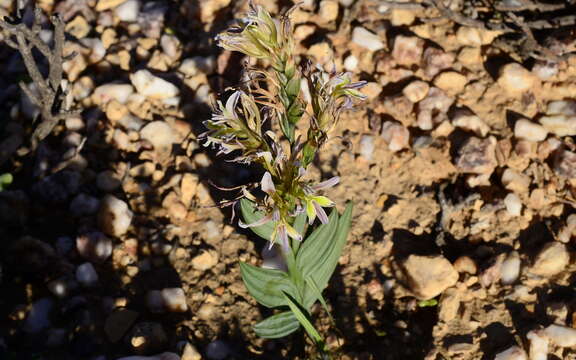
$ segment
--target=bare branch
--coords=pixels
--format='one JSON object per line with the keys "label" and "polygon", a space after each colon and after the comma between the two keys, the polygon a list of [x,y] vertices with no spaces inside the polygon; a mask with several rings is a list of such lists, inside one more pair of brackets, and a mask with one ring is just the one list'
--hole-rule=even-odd
{"label": "bare branch", "polygon": [[50,17],[55,29],[54,36],[54,47],[52,57],[49,61],[50,61],[50,74],[49,76],[50,82],[53,88],[58,88],[62,79],[63,65],[63,51],[65,39],[64,28],[64,24],[62,20],[58,15]]}
{"label": "bare branch", "polygon": [[415,11],[422,10],[426,9],[427,8],[420,3],[414,2],[409,2],[387,1],[381,1],[380,0],[379,5],[383,5],[391,9],[413,10]]}
{"label": "bare branch", "polygon": [[[24,24],[21,17],[12,21],[0,20],[0,30],[5,31],[5,43],[19,51],[29,75],[38,89],[37,95],[25,84],[20,82],[20,87],[34,105],[38,106],[40,110],[42,121],[36,128],[32,135],[32,149],[35,149],[39,142],[49,135],[59,121],[71,115],[67,110],[65,103],[66,94],[61,86],[63,75],[63,62],[70,58],[63,56],[65,37],[64,29],[65,25],[61,18],[57,15],[50,17],[50,21],[54,27],[54,44],[52,48],[40,38],[43,17],[40,8],[35,8],[34,13],[34,23],[29,27]],[[33,54],[34,47],[42,54],[48,63],[49,70],[48,77],[43,75]]]}
{"label": "bare branch", "polygon": [[522,4],[515,5],[497,4],[495,7],[496,10],[501,11],[510,11],[514,12],[535,10],[543,12],[548,11],[562,10],[565,6],[562,4],[556,4],[536,3],[532,1],[526,0],[517,0]]}

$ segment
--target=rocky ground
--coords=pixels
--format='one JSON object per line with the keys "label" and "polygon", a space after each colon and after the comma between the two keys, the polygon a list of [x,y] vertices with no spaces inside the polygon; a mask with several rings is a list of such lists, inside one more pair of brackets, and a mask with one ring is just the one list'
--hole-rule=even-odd
{"label": "rocky ground", "polygon": [[[526,56],[514,40],[502,40],[507,31],[476,27],[418,1],[401,5],[369,0],[305,0],[292,15],[298,52],[327,68],[351,72],[357,80],[366,80],[367,103],[344,115],[333,137],[316,161],[313,175],[325,179],[338,174],[342,182],[327,194],[341,205],[351,199],[355,205],[352,232],[326,296],[337,324],[333,327],[321,308],[317,309],[318,324],[341,359],[576,359],[574,251],[576,163],[576,57],[565,56],[576,49],[574,27],[556,26],[562,36],[545,38],[548,57]],[[238,260],[258,265],[273,258],[263,242],[232,223],[230,209],[213,206],[233,195],[217,188],[244,184],[262,177],[260,170],[231,164],[202,146],[197,139],[214,97],[239,82],[243,58],[217,48],[213,37],[248,7],[245,1],[38,0],[38,4],[46,13],[61,13],[69,36],[64,52],[78,54],[64,64],[72,105],[82,113],[65,121],[34,151],[26,151],[31,122],[38,111],[20,91],[16,82],[27,77],[20,56],[7,46],[0,45],[1,172],[13,172],[14,182],[0,194],[0,359],[197,359],[305,359],[303,334],[273,342],[256,338],[250,327],[269,313],[249,296],[240,279]],[[290,1],[259,2],[276,15],[292,5]],[[0,16],[14,12],[13,0],[0,0]],[[454,1],[450,9],[456,11],[465,3]],[[52,37],[48,26],[41,36]]]}

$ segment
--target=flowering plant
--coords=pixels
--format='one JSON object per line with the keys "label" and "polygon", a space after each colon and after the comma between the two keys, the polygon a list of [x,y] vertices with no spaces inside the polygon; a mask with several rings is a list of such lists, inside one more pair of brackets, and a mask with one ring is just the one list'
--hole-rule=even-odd
{"label": "flowering plant", "polygon": [[[279,19],[274,19],[263,7],[250,4],[249,12],[239,24],[218,36],[219,45],[225,49],[240,52],[251,57],[269,62],[271,70],[252,68],[246,69],[248,81],[244,88],[235,90],[224,102],[218,101],[211,119],[206,121],[205,144],[214,146],[223,154],[236,153],[234,161],[260,164],[265,171],[259,185],[262,195],[258,197],[243,186],[240,204],[243,221],[238,222],[240,227],[249,228],[281,251],[286,269],[268,269],[241,263],[241,274],[249,292],[261,305],[284,310],[255,325],[254,330],[260,337],[277,338],[288,335],[302,326],[324,354],[324,340],[312,324],[310,309],[317,300],[328,310],[322,295],[335,268],[345,243],[351,222],[352,204],[348,204],[342,216],[334,209],[329,216],[325,210],[335,206],[335,202],[320,194],[322,190],[335,186],[340,180],[336,177],[317,183],[307,178],[307,169],[335,126],[342,110],[350,108],[354,101],[366,98],[358,90],[365,82],[353,82],[347,73],[326,72],[319,67],[305,66],[301,68],[296,65],[289,12]],[[298,124],[304,119],[309,121],[305,139],[299,131]],[[301,88],[307,84],[311,101],[306,104]],[[321,223],[314,227],[316,218]]]}

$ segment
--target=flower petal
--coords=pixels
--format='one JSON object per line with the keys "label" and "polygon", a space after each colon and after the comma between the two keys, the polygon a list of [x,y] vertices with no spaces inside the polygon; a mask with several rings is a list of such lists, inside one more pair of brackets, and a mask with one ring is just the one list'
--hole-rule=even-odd
{"label": "flower petal", "polygon": [[242,228],[249,228],[254,227],[261,226],[273,220],[273,215],[271,214],[269,214],[250,224],[246,224],[244,223],[240,220],[238,221],[238,225]]}
{"label": "flower petal", "polygon": [[316,211],[318,217],[322,224],[327,224],[329,221],[328,217],[325,211],[324,210],[317,202],[314,201],[312,202]]}
{"label": "flower petal", "polygon": [[261,188],[266,194],[270,195],[276,192],[275,186],[273,182],[271,174],[267,171],[263,176],[261,182]]}
{"label": "flower petal", "polygon": [[289,236],[294,239],[298,241],[302,241],[302,235],[297,231],[290,225],[286,223],[285,222],[284,226],[288,235]]}
{"label": "flower petal", "polygon": [[306,204],[306,211],[308,219],[309,224],[311,225],[316,217],[316,211],[312,201],[307,201]]}
{"label": "flower petal", "polygon": [[312,201],[318,203],[320,206],[325,207],[330,207],[334,206],[334,202],[333,202],[328,198],[324,196],[314,196],[313,198],[312,196]]}
{"label": "flower petal", "polygon": [[241,95],[242,91],[236,91],[229,97],[226,103],[226,108],[227,116],[234,119],[237,119],[237,115],[235,110],[239,99]]}
{"label": "flower petal", "polygon": [[[289,250],[289,246],[287,232],[285,225],[286,224],[280,224],[278,225],[277,238],[278,242],[282,247],[284,251],[285,251]],[[275,241],[276,243],[276,239],[272,239]]]}
{"label": "flower petal", "polygon": [[312,186],[313,190],[317,191],[325,189],[330,188],[338,184],[340,180],[339,176],[334,176],[334,177],[319,183]]}

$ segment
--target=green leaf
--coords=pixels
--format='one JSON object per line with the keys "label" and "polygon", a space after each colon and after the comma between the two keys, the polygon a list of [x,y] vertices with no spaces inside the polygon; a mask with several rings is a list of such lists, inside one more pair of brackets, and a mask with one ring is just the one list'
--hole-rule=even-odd
{"label": "green leaf", "polygon": [[260,337],[269,339],[280,338],[288,335],[297,330],[301,325],[292,312],[288,311],[285,311],[272,316],[260,322],[254,326],[255,333]]}
{"label": "green leaf", "polygon": [[[264,217],[264,214],[256,209],[253,202],[247,199],[243,198],[240,202],[241,213],[245,223],[248,224],[254,223]],[[271,241],[271,236],[273,232],[274,228],[274,224],[272,221],[260,226],[250,228],[252,231],[262,238],[266,240]]]}
{"label": "green leaf", "polygon": [[418,303],[418,306],[421,307],[433,307],[438,305],[438,303],[437,299],[436,299],[432,298],[434,299],[423,300]]}
{"label": "green leaf", "polygon": [[[353,204],[349,202],[346,208],[340,219],[332,221],[332,213],[328,226],[335,226],[330,235],[326,235],[324,239],[320,238],[315,239],[315,243],[311,245],[309,251],[316,251],[316,259],[302,264],[301,268],[306,279],[309,275],[313,279],[319,291],[307,288],[304,294],[305,299],[304,304],[308,309],[318,298],[316,292],[322,292],[326,287],[336,267],[345,244],[350,227]],[[303,256],[304,249],[304,245],[301,250]],[[334,209],[333,213],[337,212]]]}
{"label": "green leaf", "polygon": [[287,305],[283,293],[283,291],[296,297],[297,291],[285,272],[274,269],[265,269],[240,262],[240,266],[242,278],[250,294],[262,305],[272,308]]}
{"label": "green leaf", "polygon": [[297,264],[303,275],[305,277],[310,274],[315,263],[321,259],[331,246],[331,240],[334,236],[336,232],[338,224],[338,212],[334,209],[329,217],[329,223],[320,225],[316,228],[309,237],[305,239],[297,256]]}
{"label": "green leaf", "polygon": [[8,173],[0,175],[0,191],[3,191],[6,187],[12,183],[13,179],[13,178],[12,174]]}
{"label": "green leaf", "polygon": [[323,339],[311,322],[308,317],[305,311],[301,307],[289,294],[285,293],[284,292],[284,296],[289,307],[293,314],[316,344],[323,344]]}
{"label": "green leaf", "polygon": [[327,313],[333,325],[335,325],[335,321],[331,314],[327,304],[320,290],[311,276],[306,277],[306,283],[312,291],[312,292],[315,296],[320,302]]}
{"label": "green leaf", "polygon": [[319,289],[322,290],[327,286],[328,282],[336,267],[347,239],[351,224],[353,204],[349,201],[344,212],[338,221],[338,225],[335,236],[331,241],[331,243],[326,254],[321,257],[319,261],[313,264],[311,274]]}

